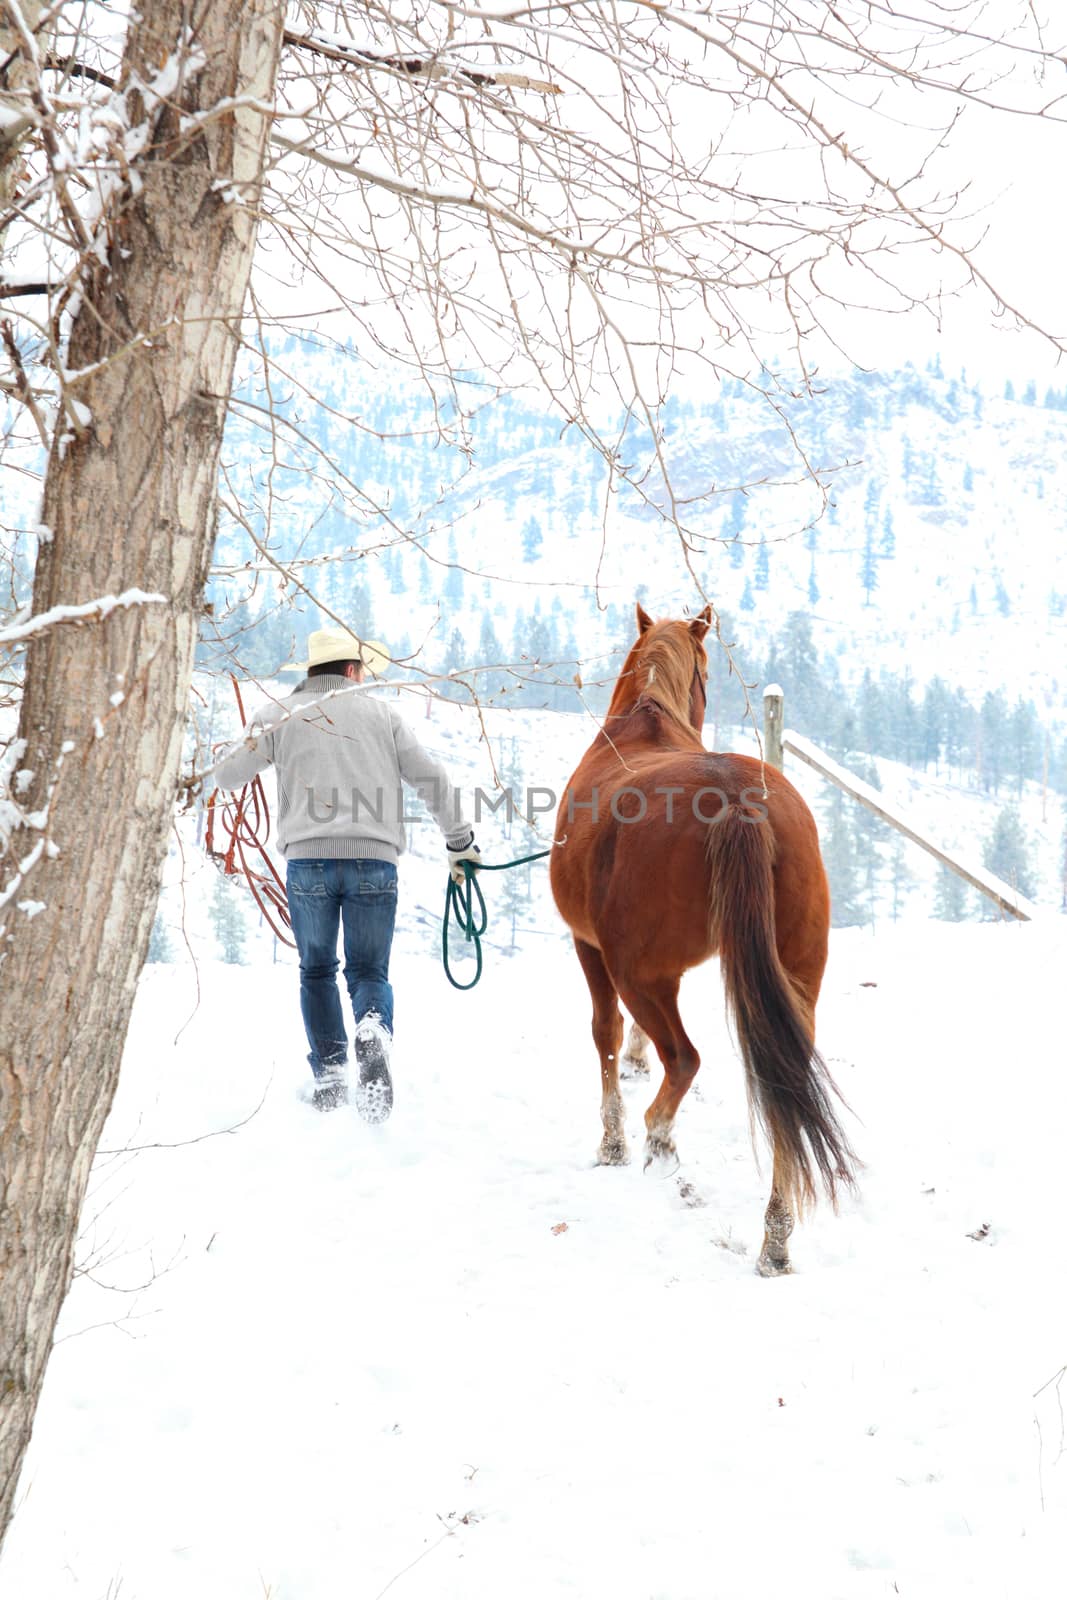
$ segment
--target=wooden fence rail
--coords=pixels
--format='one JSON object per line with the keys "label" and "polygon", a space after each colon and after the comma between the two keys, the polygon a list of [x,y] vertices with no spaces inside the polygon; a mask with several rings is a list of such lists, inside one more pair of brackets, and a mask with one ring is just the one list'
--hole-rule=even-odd
{"label": "wooden fence rail", "polygon": [[784,754],[789,753],[815,770],[997,904],[1004,912],[1024,922],[1040,915],[1040,908],[983,866],[950,853],[930,838],[918,821],[871,786],[844,768],[805,737],[784,730],[784,695],[778,685],[770,685],[764,693],[764,753],[766,762],[784,770]]}

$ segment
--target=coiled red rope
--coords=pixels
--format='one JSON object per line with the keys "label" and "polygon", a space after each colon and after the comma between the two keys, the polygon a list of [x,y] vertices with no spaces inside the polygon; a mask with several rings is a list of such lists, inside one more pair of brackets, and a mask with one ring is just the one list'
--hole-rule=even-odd
{"label": "coiled red rope", "polygon": [[[294,949],[296,943],[289,935],[291,925],[285,884],[266,850],[271,824],[269,808],[262,780],[257,774],[241,791],[236,799],[225,797],[217,787],[208,798],[205,846],[208,854],[227,876],[243,877],[263,917],[277,938]],[[228,841],[224,849],[215,849],[215,830],[216,816]],[[238,680],[231,675],[243,728],[246,720]]]}

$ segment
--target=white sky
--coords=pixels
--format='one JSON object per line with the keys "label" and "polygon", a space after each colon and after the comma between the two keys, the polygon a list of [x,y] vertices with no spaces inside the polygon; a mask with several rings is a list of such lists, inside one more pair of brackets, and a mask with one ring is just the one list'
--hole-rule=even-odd
{"label": "white sky", "polygon": [[[1067,318],[1062,263],[1067,257],[1067,212],[1058,197],[1059,175],[1067,170],[1067,127],[961,102],[962,117],[929,165],[924,191],[965,188],[966,194],[946,231],[959,247],[974,249],[978,265],[1009,302],[1034,321],[1067,338]],[[849,357],[866,367],[890,371],[909,360],[922,367],[937,353],[948,372],[966,368],[969,376],[1000,385],[1009,376],[1019,385],[1034,377],[1039,386],[1067,384],[1067,365],[1038,334],[1019,329],[1015,317],[1000,313],[987,291],[977,288],[941,303],[941,315],[881,315],[859,307],[834,315],[833,327]],[[848,78],[831,79],[821,113],[852,140],[862,140],[876,170],[902,182],[951,116],[954,105],[946,95],[912,86],[873,87],[865,76],[861,85]],[[781,154],[782,123],[775,117],[760,118],[757,101],[739,121],[734,149],[751,151],[750,156],[724,154],[723,176],[734,170],[767,193],[786,192],[803,203],[817,174],[810,157]],[[940,277],[956,286],[964,275],[959,260],[932,247],[904,251],[881,263],[888,277],[908,277],[913,288],[934,289]],[[1017,0],[992,0],[977,12],[968,4],[949,21],[978,23],[993,37],[1013,24],[1026,44],[1034,43]],[[566,95],[553,109],[570,127],[595,126],[602,112],[618,114],[617,87],[584,100],[572,78]],[[1014,61],[1015,76],[992,91],[1005,101],[1033,95],[1028,56]],[[706,120],[709,105],[699,97],[685,112],[684,143],[707,147]],[[826,274],[839,290],[860,300],[870,293],[870,280],[851,283],[837,263]],[[824,373],[848,364],[829,341],[809,351]],[[342,198],[340,213],[359,212],[358,181],[341,179],[341,192],[349,182],[353,209]],[[1067,67],[1062,82],[1042,82],[1040,94],[1048,100],[1067,89]],[[622,309],[633,330],[641,328],[642,314],[633,306]],[[989,68],[979,56],[972,64],[976,86]],[[309,280],[293,284],[306,312]],[[792,366],[784,337],[777,353],[786,367]],[[775,356],[774,334],[764,341],[761,354]],[[388,308],[374,310],[380,326],[390,325]],[[371,166],[386,158],[382,151],[371,149]],[[492,361],[488,346],[478,346],[483,360]],[[326,291],[316,291],[312,298],[328,304]],[[768,309],[768,320],[777,324],[781,314]],[[706,368],[695,381],[707,388]],[[762,313],[757,299],[752,308],[757,321]],[[879,98],[877,112],[863,102]]]}
{"label": "white sky", "polygon": [[[954,223],[955,238],[966,242],[986,230],[975,257],[986,274],[1018,307],[1062,337],[1067,335],[1067,209],[1062,196],[1062,176],[1067,170],[1067,128],[1060,124],[1000,116],[971,107],[954,135],[949,155],[954,168],[973,183],[968,198],[976,203],[973,223]],[[872,352],[871,365],[893,368],[908,358],[920,365],[938,349],[947,371],[965,366],[971,377],[1012,378],[1017,384],[1032,377],[1061,387],[1067,383],[1067,365],[1046,340],[1029,331],[1018,331],[1011,316],[997,317],[987,296],[975,291],[945,305],[944,326],[939,336],[927,318],[920,318],[906,331],[900,322],[870,318],[864,329],[864,343]]]}

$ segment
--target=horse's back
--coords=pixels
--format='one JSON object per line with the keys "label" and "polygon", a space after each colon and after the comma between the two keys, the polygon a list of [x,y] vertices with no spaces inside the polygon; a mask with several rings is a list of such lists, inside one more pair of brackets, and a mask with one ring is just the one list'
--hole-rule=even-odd
{"label": "horse's back", "polygon": [[556,905],[576,936],[602,950],[625,942],[632,955],[647,965],[661,965],[652,953],[659,947],[664,968],[687,969],[714,954],[715,941],[708,914],[710,892],[709,831],[730,821],[766,828],[778,903],[798,925],[828,921],[825,882],[814,819],[800,794],[783,774],[751,757],[692,748],[636,750],[597,740],[572,775],[560,806],[550,874]]}

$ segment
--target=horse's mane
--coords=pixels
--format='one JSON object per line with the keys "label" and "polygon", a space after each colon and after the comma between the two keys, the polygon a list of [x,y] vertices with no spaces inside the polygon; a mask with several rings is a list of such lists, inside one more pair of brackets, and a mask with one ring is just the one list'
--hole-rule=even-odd
{"label": "horse's mane", "polygon": [[655,624],[638,640],[631,652],[627,668],[619,683],[620,689],[627,678],[631,681],[626,699],[630,707],[642,699],[650,699],[688,731],[693,732],[689,720],[689,700],[694,670],[699,661],[698,649],[686,622],[668,621]]}

